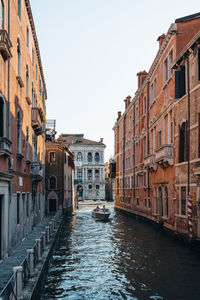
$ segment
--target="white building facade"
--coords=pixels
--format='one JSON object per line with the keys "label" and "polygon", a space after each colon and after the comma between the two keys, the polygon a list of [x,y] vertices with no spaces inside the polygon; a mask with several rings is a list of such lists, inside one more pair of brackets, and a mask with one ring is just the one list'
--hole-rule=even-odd
{"label": "white building facade", "polygon": [[78,200],[105,200],[105,190],[104,167],[104,153],[105,145],[102,139],[98,142],[85,139],[83,134],[67,135],[69,134],[62,134],[63,141],[69,146],[74,155],[75,168],[74,181],[74,186],[75,194],[78,198]]}

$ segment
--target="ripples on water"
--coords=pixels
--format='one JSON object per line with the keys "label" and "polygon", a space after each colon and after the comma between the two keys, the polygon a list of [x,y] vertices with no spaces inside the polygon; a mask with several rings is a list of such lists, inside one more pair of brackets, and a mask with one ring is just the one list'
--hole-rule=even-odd
{"label": "ripples on water", "polygon": [[66,217],[60,238],[51,260],[43,292],[41,299],[94,300],[120,299],[143,300],[149,299],[156,300],[200,300],[200,264],[199,257],[188,248],[180,244],[162,233],[158,230],[146,224],[132,218],[113,211],[111,221],[106,223],[95,221],[91,216],[91,211],[86,210],[78,212],[71,217]]}

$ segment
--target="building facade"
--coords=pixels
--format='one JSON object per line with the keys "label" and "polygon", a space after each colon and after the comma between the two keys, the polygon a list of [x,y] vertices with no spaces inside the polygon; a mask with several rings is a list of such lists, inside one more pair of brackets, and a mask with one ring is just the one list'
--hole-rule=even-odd
{"label": "building facade", "polygon": [[115,193],[114,195],[115,189],[115,185],[116,167],[116,163],[114,159],[110,158],[109,160],[110,161],[105,163],[105,175],[104,173],[105,179],[105,199],[108,201],[114,201],[115,199]]}
{"label": "building facade", "polygon": [[10,0],[11,1],[1,0],[0,3],[0,259],[5,259],[22,240],[44,216],[44,203],[45,205],[43,171],[45,155],[44,149],[45,145],[44,131],[45,115],[45,102],[47,95],[45,82],[37,37],[30,5],[30,1]]}
{"label": "building facade", "polygon": [[[170,27],[167,33],[158,37],[159,50],[148,72],[144,71],[138,73],[138,88],[133,99],[129,95],[125,100],[125,113],[118,112],[118,117],[114,127],[115,139],[116,181],[116,207],[150,219],[173,231],[189,235],[187,207],[188,198],[192,192],[193,228],[193,237],[199,237],[196,218],[198,192],[197,185],[198,174],[195,175],[194,166],[188,161],[193,160],[198,166],[198,150],[190,150],[199,143],[198,114],[199,64],[198,36],[200,28],[200,13],[178,19]],[[190,144],[188,137],[188,97],[193,103],[194,117],[190,108],[190,113],[193,120],[190,126]],[[190,53],[189,64],[187,69],[186,57],[185,52]],[[195,40],[194,51],[187,47]],[[187,71],[189,80],[191,86],[187,88]],[[191,145],[191,149],[187,151],[188,143]],[[190,173],[189,180],[187,173]],[[190,90],[194,91],[193,95]]]}
{"label": "building facade", "polygon": [[105,145],[102,139],[98,142],[85,139],[83,134],[73,134],[75,135],[67,134],[62,134],[61,137],[66,145],[69,146],[74,155],[75,167],[74,185],[75,193],[79,200],[105,200],[105,190],[104,167],[104,153]]}
{"label": "building facade", "polygon": [[55,214],[58,209],[62,209],[64,215],[65,214],[74,210],[74,160],[72,152],[66,147],[61,139],[55,140],[53,137],[51,140],[47,140],[46,143],[45,171],[45,182],[46,204],[46,210],[47,214]]}

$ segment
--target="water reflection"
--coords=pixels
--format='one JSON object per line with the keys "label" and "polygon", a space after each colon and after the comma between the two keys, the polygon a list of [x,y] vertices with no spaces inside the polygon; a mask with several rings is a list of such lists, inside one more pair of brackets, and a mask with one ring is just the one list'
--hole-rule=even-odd
{"label": "water reflection", "polygon": [[113,213],[111,222],[105,223],[101,222],[97,222],[92,218],[89,210],[84,210],[71,217],[66,217],[61,236],[52,258],[43,293],[40,299],[82,299],[91,300],[123,299],[144,300],[148,299],[187,300],[200,300],[200,286],[198,283],[200,276],[200,264],[199,257],[189,249],[181,245],[172,239],[146,224],[119,213]]}

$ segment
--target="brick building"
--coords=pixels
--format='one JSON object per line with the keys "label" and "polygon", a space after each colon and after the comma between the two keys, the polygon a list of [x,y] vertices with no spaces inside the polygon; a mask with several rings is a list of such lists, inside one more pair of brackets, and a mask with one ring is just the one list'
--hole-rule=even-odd
{"label": "brick building", "polygon": [[5,258],[21,241],[43,217],[45,200],[44,195],[43,170],[45,155],[44,150],[45,144],[43,127],[45,122],[45,101],[47,97],[46,88],[38,42],[29,0],[1,0],[0,3],[0,259]]}
{"label": "brick building", "polygon": [[55,213],[58,209],[62,209],[63,214],[74,211],[74,158],[72,152],[66,147],[61,138],[57,140],[53,138],[46,141],[46,147],[45,170],[45,182],[46,204],[46,210],[48,214]]}
{"label": "brick building", "polygon": [[[197,173],[193,178],[191,174],[196,174],[191,163],[190,167],[190,180],[186,181],[188,158],[186,148],[186,131],[188,115],[188,92],[186,84],[188,71],[193,82],[192,89],[193,95],[190,91],[190,101],[194,102],[192,113],[196,114],[192,124],[192,132],[190,140],[191,149],[199,144],[198,114],[199,110],[197,104],[199,85],[198,73],[199,65],[198,35],[200,27],[200,13],[178,19],[170,27],[167,33],[158,37],[159,48],[156,56],[148,72],[144,71],[138,73],[138,88],[133,99],[129,95],[125,100],[125,113],[118,112],[118,117],[113,129],[115,134],[115,158],[117,167],[116,174],[116,207],[150,219],[174,231],[188,234],[187,221],[187,197],[188,186],[194,186],[191,189],[193,201],[193,219],[195,219],[197,203]],[[190,153],[194,162],[198,165],[197,149]],[[189,61],[190,68],[185,67],[186,53],[191,53]],[[199,235],[197,231],[197,225],[194,225],[193,236]],[[195,43],[194,51],[189,48],[190,43]],[[180,201],[186,207],[181,211]],[[184,89],[182,81],[185,85]]]}

